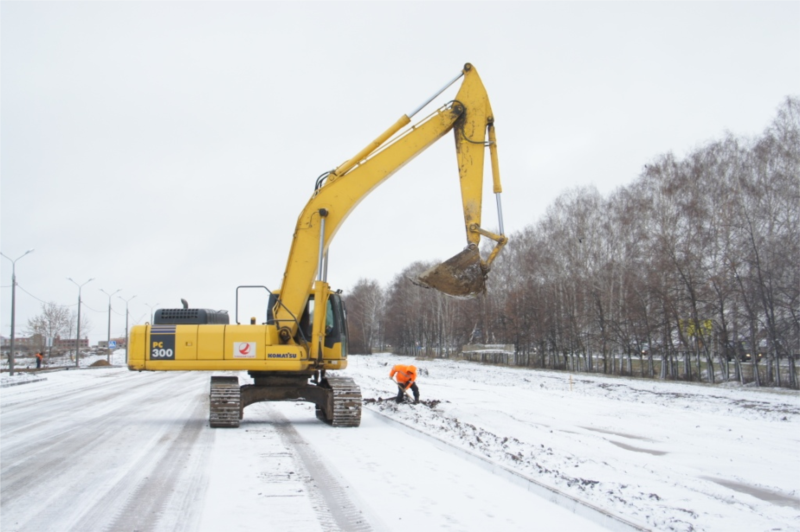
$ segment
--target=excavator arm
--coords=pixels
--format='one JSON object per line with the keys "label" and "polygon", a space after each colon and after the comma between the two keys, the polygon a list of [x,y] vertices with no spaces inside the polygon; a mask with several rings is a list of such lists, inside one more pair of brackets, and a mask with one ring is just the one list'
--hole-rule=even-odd
{"label": "excavator arm", "polygon": [[[306,307],[311,290],[316,301],[326,301],[329,290],[325,277],[327,250],[336,233],[352,210],[373,190],[415,157],[450,131],[454,132],[461,189],[467,248],[441,265],[421,275],[418,283],[458,297],[470,297],[485,291],[485,277],[494,258],[507,241],[503,233],[500,197],[501,189],[493,115],[487,93],[475,68],[467,63],[459,75],[419,108],[404,116],[355,156],[319,179],[313,195],[298,218],[278,300],[273,310],[281,344],[297,342],[298,319]],[[494,185],[500,221],[500,234],[494,234],[481,227],[484,160],[487,147],[490,153]],[[411,117],[462,76],[463,81],[456,98],[420,122],[401,132],[411,121]],[[311,358],[321,357],[326,305],[317,305],[312,332]],[[496,246],[485,261],[480,258],[478,247],[482,235],[496,241]]]}

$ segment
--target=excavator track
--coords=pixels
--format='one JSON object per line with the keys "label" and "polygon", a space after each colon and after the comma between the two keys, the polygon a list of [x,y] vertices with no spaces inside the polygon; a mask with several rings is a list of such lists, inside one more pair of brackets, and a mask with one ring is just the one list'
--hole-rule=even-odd
{"label": "excavator track", "polygon": [[361,419],[362,397],[360,388],[353,379],[344,377],[330,377],[325,380],[325,385],[333,391],[333,412],[332,419],[326,419],[323,409],[317,408],[316,414],[319,419],[335,427],[359,427]]}
{"label": "excavator track", "polygon": [[241,407],[240,392],[239,382],[237,377],[226,377],[216,376],[211,377],[209,411],[209,423],[211,428],[239,428]]}

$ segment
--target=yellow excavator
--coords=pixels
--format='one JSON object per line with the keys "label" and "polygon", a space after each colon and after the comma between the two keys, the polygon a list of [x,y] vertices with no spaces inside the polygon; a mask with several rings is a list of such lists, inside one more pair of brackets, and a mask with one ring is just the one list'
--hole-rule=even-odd
{"label": "yellow excavator", "polygon": [[[458,75],[416,109],[401,118],[351,159],[317,178],[311,198],[299,216],[280,291],[272,291],[262,286],[239,286],[236,292],[236,323],[231,325],[228,312],[188,307],[156,310],[152,324],[133,327],[130,337],[128,368],[135,371],[248,371],[254,383],[240,386],[237,376],[211,376],[209,419],[210,427],[238,427],[245,407],[256,402],[288,400],[314,402],[318,419],[334,426],[359,426],[362,402],[360,389],[352,379],[327,373],[347,368],[348,334],[345,308],[340,291],[332,291],[327,281],[327,251],[338,229],[360,201],[414,157],[452,130],[455,140],[467,243],[466,248],[454,257],[420,275],[416,283],[460,298],[473,297],[485,292],[485,280],[493,260],[506,242],[502,221],[501,188],[493,114],[485,88],[475,68],[467,63]],[[499,234],[485,230],[481,225],[485,149],[489,149],[499,221]],[[239,324],[238,303],[240,289],[267,290],[269,299],[263,323]],[[455,98],[410,128],[410,119],[460,79],[464,78]],[[481,236],[496,242],[485,261],[481,258],[479,248]]]}

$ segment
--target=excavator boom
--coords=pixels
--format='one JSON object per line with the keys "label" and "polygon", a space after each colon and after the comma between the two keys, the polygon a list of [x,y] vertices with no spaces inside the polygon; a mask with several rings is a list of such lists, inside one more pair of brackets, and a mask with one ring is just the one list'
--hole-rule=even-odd
{"label": "excavator boom", "polygon": [[[463,77],[463,81],[455,99],[437,110],[421,122],[399,133],[425,104],[407,115],[403,116],[356,155],[325,176],[324,182],[320,182],[298,219],[280,293],[280,301],[273,311],[283,332],[282,339],[288,341],[296,335],[296,318],[305,306],[314,279],[324,280],[324,259],[333,237],[352,210],[373,190],[416,156],[450,131],[454,132],[467,244],[466,249],[441,265],[421,275],[417,283],[455,296],[472,297],[485,291],[485,278],[492,260],[508,239],[501,234],[496,235],[481,228],[484,161],[486,149],[490,149],[495,193],[499,199],[501,191],[492,109],[485,89],[476,69],[467,63],[461,73],[450,84]],[[478,249],[482,234],[498,243],[487,261],[481,260]]]}

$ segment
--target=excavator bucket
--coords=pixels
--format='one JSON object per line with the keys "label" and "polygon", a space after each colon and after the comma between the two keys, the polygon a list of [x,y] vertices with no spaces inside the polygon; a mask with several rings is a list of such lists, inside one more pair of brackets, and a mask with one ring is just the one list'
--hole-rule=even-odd
{"label": "excavator bucket", "polygon": [[475,297],[485,292],[485,279],[488,272],[482,262],[477,246],[471,245],[466,249],[444,262],[424,272],[417,279],[411,279],[415,284],[427,288],[432,288],[449,295],[457,297],[468,298]]}

